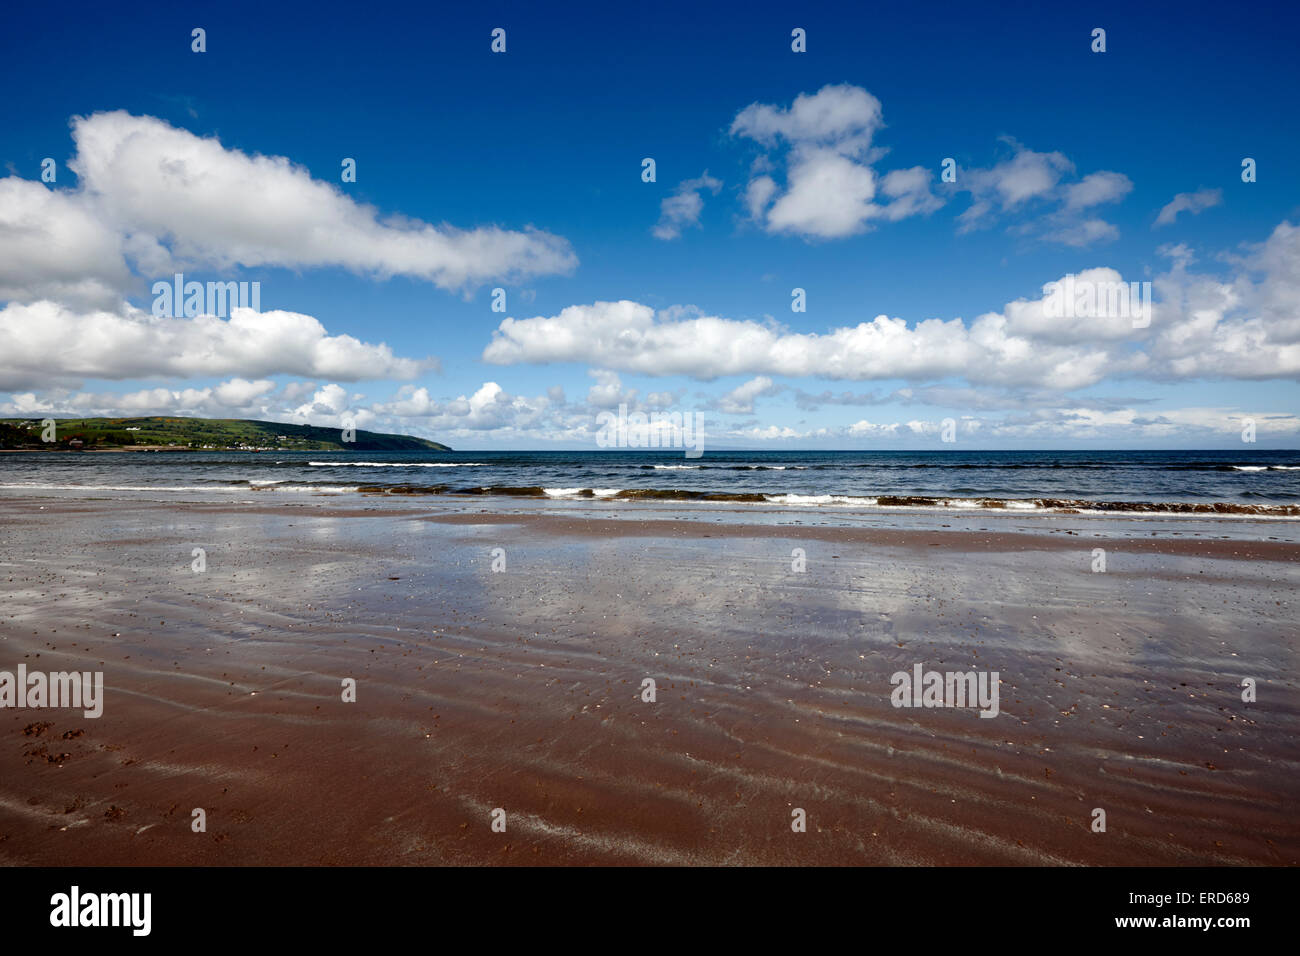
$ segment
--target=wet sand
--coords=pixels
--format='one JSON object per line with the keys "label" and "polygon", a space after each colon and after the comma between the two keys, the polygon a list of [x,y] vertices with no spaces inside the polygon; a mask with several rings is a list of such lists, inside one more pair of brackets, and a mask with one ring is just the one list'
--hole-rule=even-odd
{"label": "wet sand", "polygon": [[[835,518],[750,519],[740,510],[680,520],[651,505],[527,511],[507,502],[427,502],[198,503],[0,498],[0,669],[104,670],[106,705],[100,720],[66,710],[0,709],[0,864],[1295,864],[1300,861],[1300,712],[1294,640],[1300,547],[1288,522],[1162,523],[1154,534],[1129,519],[1040,521],[989,515],[957,528]],[[998,670],[1001,715],[982,720],[974,710],[893,708],[889,675],[919,663],[932,670]],[[1241,702],[1242,678],[1257,680],[1258,702]],[[1092,573],[1093,547],[1107,548],[1107,572]],[[791,832],[792,809],[807,811],[807,833]],[[206,810],[207,832],[191,832],[191,809]],[[357,702],[342,702],[342,679],[357,680]],[[1106,833],[1091,832],[1093,808],[1106,810]],[[492,809],[506,810],[506,833],[491,831]],[[207,571],[191,571],[193,548],[206,549]],[[645,677],[658,683],[654,704],[639,695]],[[805,550],[806,571],[791,570],[794,548]],[[505,549],[505,570],[493,572],[494,548]]]}

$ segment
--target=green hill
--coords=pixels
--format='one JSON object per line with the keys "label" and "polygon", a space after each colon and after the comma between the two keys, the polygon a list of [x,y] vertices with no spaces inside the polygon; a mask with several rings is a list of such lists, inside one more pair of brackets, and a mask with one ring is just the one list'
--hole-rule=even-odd
{"label": "green hill", "polygon": [[56,419],[56,443],[41,442],[41,419],[0,419],[0,448],[65,449],[76,439],[87,449],[102,449],[147,446],[195,450],[265,450],[450,451],[449,446],[417,437],[356,430],[354,442],[344,443],[341,429],[250,420],[209,419],[182,417],[146,417],[142,418],[84,418]]}

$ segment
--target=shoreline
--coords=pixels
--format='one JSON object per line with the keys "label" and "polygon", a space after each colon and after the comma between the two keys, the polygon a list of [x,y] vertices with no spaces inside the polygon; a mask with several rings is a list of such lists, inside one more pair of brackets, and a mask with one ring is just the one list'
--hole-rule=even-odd
{"label": "shoreline", "polygon": [[[25,496],[42,500],[103,500],[105,491],[123,496],[122,500],[198,506],[230,494],[291,495],[300,498],[338,498],[354,495],[369,501],[400,502],[449,502],[459,505],[492,501],[503,507],[531,503],[562,503],[599,505],[738,506],[752,506],[794,514],[867,514],[904,516],[918,514],[1036,517],[1219,519],[1300,522],[1300,504],[1250,504],[1238,502],[1155,502],[1062,500],[1046,498],[1012,499],[988,499],[882,496],[875,498],[841,495],[803,495],[752,493],[729,494],[620,488],[604,494],[559,494],[556,489],[493,487],[452,489],[448,486],[387,486],[323,483],[314,485],[286,480],[252,480],[220,486],[0,484],[0,499],[20,500]],[[137,497],[151,494],[166,495],[162,498]],[[180,499],[181,494],[201,496]]]}

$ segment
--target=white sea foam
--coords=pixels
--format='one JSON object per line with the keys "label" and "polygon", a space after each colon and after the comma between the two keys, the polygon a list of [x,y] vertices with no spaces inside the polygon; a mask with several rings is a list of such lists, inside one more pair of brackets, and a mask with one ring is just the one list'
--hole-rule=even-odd
{"label": "white sea foam", "polygon": [[335,494],[354,493],[359,490],[359,486],[325,486],[305,484],[283,484],[268,488],[253,487],[253,490],[262,490],[280,492],[311,492],[323,494]]}
{"label": "white sea foam", "polygon": [[769,503],[790,505],[811,506],[831,504],[842,505],[873,506],[877,505],[879,499],[872,497],[863,497],[839,495],[812,495],[786,494],[784,495],[768,495],[764,497]]}
{"label": "white sea foam", "polygon": [[448,468],[485,466],[485,464],[472,462],[462,463],[419,463],[351,462],[338,462],[308,461],[309,465],[315,467],[363,467],[386,468]]}
{"label": "white sea foam", "polygon": [[[543,492],[549,497],[556,498],[566,498],[587,497],[581,493],[588,489],[580,487],[566,488],[542,488]],[[617,488],[591,489],[591,496],[597,498],[608,498],[616,495],[623,489]]]}

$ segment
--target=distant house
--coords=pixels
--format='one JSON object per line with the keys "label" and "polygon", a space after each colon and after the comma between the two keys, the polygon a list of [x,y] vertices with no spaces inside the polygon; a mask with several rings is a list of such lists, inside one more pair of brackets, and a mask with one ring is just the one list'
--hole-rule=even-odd
{"label": "distant house", "polygon": [[69,443],[69,447],[73,450],[81,450],[84,446],[83,440],[79,439],[72,439]]}

